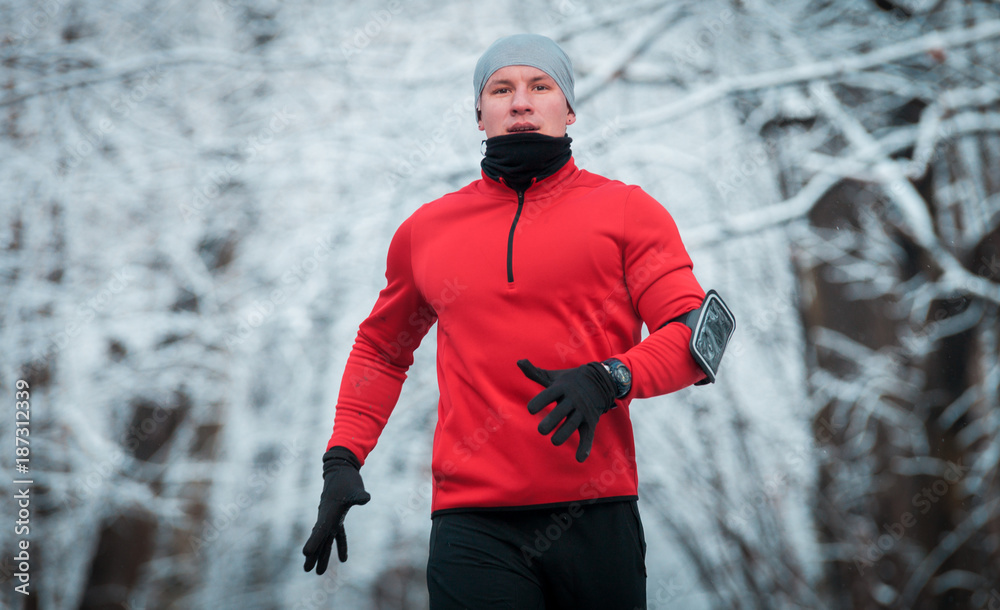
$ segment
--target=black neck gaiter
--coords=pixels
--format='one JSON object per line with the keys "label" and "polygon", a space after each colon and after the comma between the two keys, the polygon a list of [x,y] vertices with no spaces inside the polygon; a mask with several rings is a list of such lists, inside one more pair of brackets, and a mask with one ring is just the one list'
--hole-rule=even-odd
{"label": "black neck gaiter", "polygon": [[568,162],[572,155],[570,144],[573,139],[567,136],[555,137],[537,133],[514,133],[490,138],[486,140],[486,150],[481,166],[486,175],[494,179],[503,178],[504,182],[516,191],[525,191],[531,184],[533,179],[540,180],[552,175]]}

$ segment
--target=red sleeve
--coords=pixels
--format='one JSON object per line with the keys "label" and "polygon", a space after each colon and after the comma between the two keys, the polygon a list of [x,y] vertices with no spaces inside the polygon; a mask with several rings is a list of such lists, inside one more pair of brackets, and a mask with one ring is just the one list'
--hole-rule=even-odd
{"label": "red sleeve", "polygon": [[701,380],[705,375],[691,355],[688,346],[691,330],[683,324],[665,324],[673,318],[699,307],[706,295],[692,272],[693,265],[672,218],[663,206],[636,186],[629,195],[625,205],[623,252],[626,283],[633,306],[651,332],[648,337],[624,353],[614,356],[627,365],[633,375],[631,398],[645,398],[673,392]]}
{"label": "red sleeve", "polygon": [[386,269],[387,285],[380,293],[371,313],[361,324],[354,346],[348,358],[339,393],[332,435],[326,448],[338,445],[350,449],[363,463],[375,445],[398,399],[408,368],[413,364],[413,353],[436,320],[435,312],[419,293],[413,278],[410,246],[411,216],[396,231],[389,248]]}

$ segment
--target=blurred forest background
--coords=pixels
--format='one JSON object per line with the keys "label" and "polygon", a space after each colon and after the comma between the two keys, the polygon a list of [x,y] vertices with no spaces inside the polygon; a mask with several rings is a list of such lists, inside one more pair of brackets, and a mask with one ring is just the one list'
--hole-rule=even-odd
{"label": "blurred forest background", "polygon": [[740,321],[717,384],[633,404],[652,608],[1000,608],[1000,322],[1000,7],[994,2],[950,0],[642,0],[456,1],[174,0],[170,1],[0,0],[0,401],[11,406],[0,420],[0,460],[14,472],[14,381],[31,383],[32,596],[14,593],[14,492],[6,476],[0,503],[0,606],[7,608],[423,608],[430,500],[430,450],[437,402],[433,332],[424,343],[393,417],[362,472],[374,500],[348,517],[351,560],[320,577],[303,572],[301,548],[314,521],[322,483],[320,459],[330,432],[342,369],[356,331],[381,287],[391,232],[417,207],[478,177],[481,134],[475,126],[470,78],[478,55],[497,37],[529,30],[557,39],[576,63],[578,123],[569,128],[578,165],[645,188],[676,217],[703,286],[720,290]]}

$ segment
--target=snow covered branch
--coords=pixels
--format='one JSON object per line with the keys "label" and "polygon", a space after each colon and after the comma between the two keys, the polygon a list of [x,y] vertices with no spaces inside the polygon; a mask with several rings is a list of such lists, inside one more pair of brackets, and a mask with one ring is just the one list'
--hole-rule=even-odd
{"label": "snow covered branch", "polygon": [[306,70],[343,64],[342,58],[332,62],[330,57],[309,58],[295,57],[275,57],[236,53],[221,49],[190,47],[181,47],[150,54],[131,56],[113,63],[70,71],[19,84],[16,88],[0,100],[0,107],[13,105],[34,97],[107,82],[116,81],[145,72],[154,71],[160,72],[166,69],[186,65],[203,65],[227,71],[240,71],[261,72],[295,70]]}
{"label": "snow covered branch", "polygon": [[674,21],[683,8],[681,3],[670,3],[665,5],[649,17],[643,20],[643,24],[639,28],[617,47],[616,52],[608,56],[596,66],[592,72],[575,87],[576,104],[583,104],[602,87],[627,68],[628,63],[654,40],[658,37],[663,35],[670,23]]}
{"label": "snow covered branch", "polygon": [[796,64],[792,67],[743,76],[725,77],[658,108],[624,117],[622,121],[623,128],[640,129],[675,119],[734,94],[831,78],[855,71],[862,71],[929,52],[965,46],[981,41],[1000,37],[1000,20],[981,22],[972,27],[930,33],[920,37],[849,57]]}

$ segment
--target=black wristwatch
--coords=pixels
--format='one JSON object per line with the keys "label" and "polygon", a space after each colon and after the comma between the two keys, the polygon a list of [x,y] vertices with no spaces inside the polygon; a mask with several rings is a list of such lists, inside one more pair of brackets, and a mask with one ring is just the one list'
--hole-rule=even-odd
{"label": "black wristwatch", "polygon": [[602,362],[602,364],[612,377],[616,387],[616,399],[624,398],[631,391],[632,378],[631,373],[624,363],[617,359],[612,358]]}

